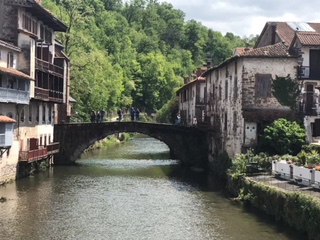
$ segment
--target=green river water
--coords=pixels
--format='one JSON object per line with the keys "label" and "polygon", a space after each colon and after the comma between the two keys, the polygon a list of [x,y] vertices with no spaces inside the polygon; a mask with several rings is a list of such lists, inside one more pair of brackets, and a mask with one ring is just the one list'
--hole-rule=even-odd
{"label": "green river water", "polygon": [[0,240],[19,240],[67,239],[92,240],[99,239],[122,240],[140,240],[144,239],[157,240],[204,240],[208,239],[223,240],[266,240],[305,239],[289,229],[280,226],[260,215],[247,210],[237,203],[227,198],[220,189],[224,187],[216,183],[203,173],[184,170],[180,168],[177,161],[169,159],[169,151],[166,145],[157,140],[146,137],[136,137],[129,142],[83,154],[75,166],[52,167],[49,171],[17,181],[0,188],[0,195],[8,199],[0,205]]}

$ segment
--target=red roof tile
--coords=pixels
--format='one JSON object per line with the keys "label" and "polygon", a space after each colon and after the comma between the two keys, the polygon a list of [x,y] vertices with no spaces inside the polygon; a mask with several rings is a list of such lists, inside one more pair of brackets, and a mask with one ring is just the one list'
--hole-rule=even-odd
{"label": "red roof tile", "polygon": [[17,121],[13,119],[4,115],[0,115],[0,122],[5,123],[14,123]]}
{"label": "red roof tile", "polygon": [[307,46],[316,45],[320,45],[320,33],[312,32],[297,32],[297,39],[299,40],[302,45],[309,45]]}
{"label": "red roof tile", "polygon": [[240,56],[243,52],[254,49],[252,48],[238,47],[239,48],[235,48],[233,52],[234,57],[235,56]]}
{"label": "red roof tile", "polygon": [[288,50],[290,48],[283,43],[278,43],[276,44],[267,46],[253,49],[248,51],[243,52],[240,56],[249,57],[291,57]]}
{"label": "red roof tile", "polygon": [[9,68],[0,67],[0,72],[12,75],[18,77],[25,78],[31,80],[35,80],[32,78],[28,75],[17,70]]}

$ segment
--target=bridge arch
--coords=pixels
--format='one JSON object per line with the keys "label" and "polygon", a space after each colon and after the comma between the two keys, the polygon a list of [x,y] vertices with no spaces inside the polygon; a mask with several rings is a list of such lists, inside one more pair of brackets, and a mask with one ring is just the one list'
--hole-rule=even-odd
{"label": "bridge arch", "polygon": [[186,165],[196,167],[203,167],[206,165],[208,156],[208,147],[206,133],[196,128],[164,124],[160,124],[136,122],[106,122],[104,123],[94,123],[60,124],[55,125],[54,130],[54,140],[60,142],[60,151],[55,156],[55,164],[63,165],[74,163],[84,151],[86,149],[97,141],[115,133],[128,132],[135,132],[147,135],[157,139],[166,144],[169,148],[172,156],[179,160]]}

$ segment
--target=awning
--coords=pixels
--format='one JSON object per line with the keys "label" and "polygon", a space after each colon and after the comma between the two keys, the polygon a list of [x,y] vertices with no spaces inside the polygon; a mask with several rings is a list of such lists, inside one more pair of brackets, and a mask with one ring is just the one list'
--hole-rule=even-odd
{"label": "awning", "polygon": [[0,115],[0,123],[14,123],[17,121],[9,117],[4,115]]}
{"label": "awning", "polygon": [[27,79],[31,80],[35,80],[33,78],[26,74],[22,72],[15,69],[8,68],[2,67],[0,67],[0,72],[18,77]]}

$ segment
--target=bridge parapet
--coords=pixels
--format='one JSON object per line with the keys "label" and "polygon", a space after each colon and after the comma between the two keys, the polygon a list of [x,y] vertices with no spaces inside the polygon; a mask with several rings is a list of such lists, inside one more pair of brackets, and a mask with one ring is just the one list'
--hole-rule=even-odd
{"label": "bridge parapet", "polygon": [[172,156],[174,156],[184,164],[189,166],[198,167],[203,167],[207,164],[208,152],[207,136],[206,132],[193,127],[189,127],[166,124],[161,124],[137,122],[107,122],[103,123],[84,123],[62,124],[58,124],[54,126],[54,140],[60,142],[60,151],[55,156],[55,164],[71,164],[75,162],[82,152],[97,141],[103,139],[108,136],[116,133],[127,132],[134,132],[144,134],[158,139],[166,144],[170,149]]}

